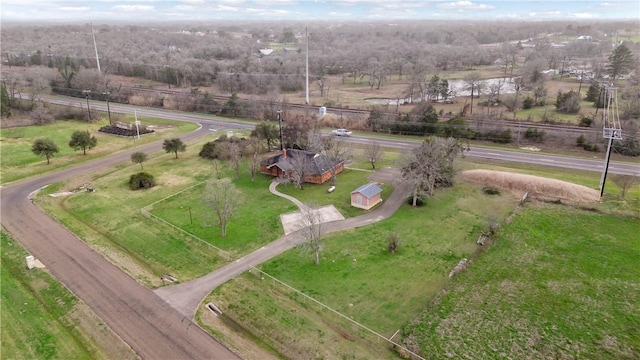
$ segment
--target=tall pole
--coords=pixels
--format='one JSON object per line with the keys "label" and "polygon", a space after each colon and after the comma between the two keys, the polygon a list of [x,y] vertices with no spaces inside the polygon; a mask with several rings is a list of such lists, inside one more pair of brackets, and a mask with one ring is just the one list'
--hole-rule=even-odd
{"label": "tall pole", "polygon": [[309,95],[309,40],[307,28],[305,26],[306,44],[306,104],[308,105],[310,104]]}
{"label": "tall pole", "polygon": [[99,73],[101,73],[101,69],[99,59],[98,53],[97,46],[94,29],[92,23],[91,25],[92,34],[94,45],[95,53],[97,65],[97,69]]}
{"label": "tall pole", "polygon": [[91,115],[89,103],[89,95],[90,91],[89,90],[85,90],[82,92],[84,92],[86,100],[88,113],[88,120],[90,121],[92,120]]}
{"label": "tall pole", "polygon": [[110,112],[109,97],[110,93],[108,92],[103,93],[105,94],[106,102],[108,113],[109,124],[112,125],[111,113]]}
{"label": "tall pole", "polygon": [[279,124],[279,128],[280,142],[281,152],[284,152],[283,138],[282,125],[282,112],[280,109],[277,113],[277,119]]}
{"label": "tall pole", "polygon": [[604,168],[601,178],[600,183],[600,197],[604,196],[603,195],[605,186],[606,178],[610,161],[611,151],[613,137],[612,135],[609,139],[607,150],[605,157],[605,161]]}

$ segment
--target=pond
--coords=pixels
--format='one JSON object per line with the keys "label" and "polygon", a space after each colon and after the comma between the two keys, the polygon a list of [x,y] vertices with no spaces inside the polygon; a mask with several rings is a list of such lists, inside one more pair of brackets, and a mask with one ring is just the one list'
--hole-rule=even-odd
{"label": "pond", "polygon": [[[493,78],[479,81],[480,87],[480,95],[487,95],[491,89],[500,86],[500,94],[506,94],[515,93],[515,89],[513,81],[513,78]],[[450,96],[449,99],[454,99],[455,97],[466,96],[470,96],[471,92],[470,89],[463,79],[454,79],[448,80]],[[364,101],[378,105],[401,105],[407,103],[411,103],[411,98],[368,98]],[[473,91],[477,96],[478,92],[477,88]]]}

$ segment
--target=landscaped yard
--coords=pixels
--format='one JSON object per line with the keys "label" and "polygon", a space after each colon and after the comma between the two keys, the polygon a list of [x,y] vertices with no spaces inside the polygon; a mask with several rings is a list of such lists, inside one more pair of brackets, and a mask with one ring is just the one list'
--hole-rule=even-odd
{"label": "landscaped yard", "polygon": [[[475,187],[461,184],[455,188],[442,190],[422,208],[413,208],[406,204],[390,219],[358,229],[327,235],[324,241],[319,266],[314,266],[311,254],[298,247],[260,266],[262,270],[352,319],[388,337],[416,316],[446,283],[449,272],[462,258],[471,258],[479,247],[475,242],[481,231],[487,230],[490,219],[502,219],[516,206],[517,198],[509,196],[487,196]],[[244,275],[218,288],[209,299],[222,307],[225,314],[253,333],[266,337],[269,344],[288,356],[294,358],[312,358],[317,356],[366,358],[387,350],[387,343],[352,325],[273,281],[260,276]],[[391,232],[396,232],[402,241],[399,250],[393,255],[387,249],[387,240]],[[330,343],[333,350],[327,349],[326,343]],[[293,344],[293,338],[299,345]]]}
{"label": "landscaped yard", "polygon": [[[97,132],[99,128],[109,123],[105,120],[89,123],[83,121],[65,120],[59,120],[50,125],[4,128],[0,133],[0,138],[2,150],[2,161],[0,165],[0,170],[2,174],[1,183],[6,184],[23,178],[40,174],[83,162],[90,161],[129,148],[142,144],[160,140],[167,137],[191,131],[197,128],[196,124],[151,118],[139,118],[144,125],[156,125],[171,126],[153,134],[149,134],[137,139],[118,137]],[[75,150],[68,146],[71,135],[76,130],[88,131],[98,139],[97,146],[83,155],[81,150]],[[59,152],[52,157],[49,165],[44,157],[40,157],[32,153],[31,148],[34,141],[41,138],[49,138],[58,146]]]}

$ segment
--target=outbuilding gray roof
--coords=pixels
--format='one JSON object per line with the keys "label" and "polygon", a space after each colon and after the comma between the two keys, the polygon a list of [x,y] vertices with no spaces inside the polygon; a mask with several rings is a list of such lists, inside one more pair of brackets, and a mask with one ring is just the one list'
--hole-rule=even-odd
{"label": "outbuilding gray roof", "polygon": [[382,192],[382,190],[380,187],[373,183],[369,183],[361,186],[355,190],[351,192],[352,194],[356,193],[360,193],[367,198],[371,198],[376,195]]}

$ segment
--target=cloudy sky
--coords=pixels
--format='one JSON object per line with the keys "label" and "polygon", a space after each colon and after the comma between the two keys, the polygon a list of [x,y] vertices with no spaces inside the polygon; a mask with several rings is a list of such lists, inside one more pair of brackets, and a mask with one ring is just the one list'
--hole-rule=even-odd
{"label": "cloudy sky", "polygon": [[617,0],[601,1],[579,0],[532,1],[524,0],[471,0],[452,1],[430,0],[0,0],[1,21],[5,22],[20,21],[62,21],[108,23],[118,21],[136,22],[151,21],[275,20],[301,21],[324,20],[334,21],[347,20],[373,21],[378,20],[390,21],[399,20],[440,19],[507,20],[597,19],[640,19],[640,0]]}

